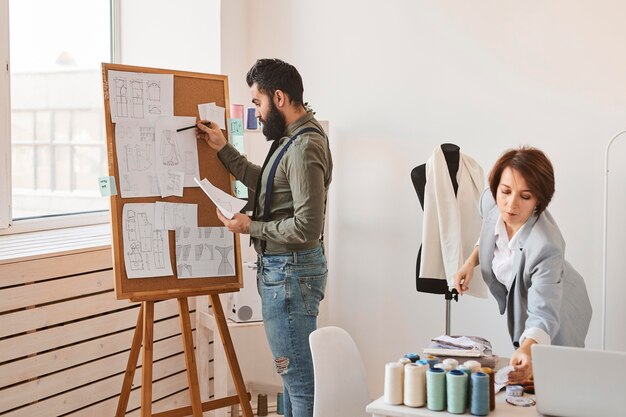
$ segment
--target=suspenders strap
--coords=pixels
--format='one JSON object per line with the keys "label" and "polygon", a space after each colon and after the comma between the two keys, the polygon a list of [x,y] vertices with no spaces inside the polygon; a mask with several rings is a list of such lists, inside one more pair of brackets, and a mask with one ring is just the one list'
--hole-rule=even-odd
{"label": "suspenders strap", "polygon": [[[307,127],[294,134],[281,149],[270,169],[267,180],[262,222],[267,222],[269,219],[271,200],[273,189],[273,185],[276,171],[282,158],[290,146],[295,140],[299,136],[305,133],[314,132],[319,133],[322,137],[326,137],[319,129],[312,127]],[[261,240],[261,244],[262,252],[265,252],[266,244],[266,240]]]}

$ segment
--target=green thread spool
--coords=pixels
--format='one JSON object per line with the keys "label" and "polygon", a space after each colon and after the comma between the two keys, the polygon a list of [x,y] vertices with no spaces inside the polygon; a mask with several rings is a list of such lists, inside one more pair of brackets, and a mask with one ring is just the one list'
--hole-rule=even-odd
{"label": "green thread spool", "polygon": [[434,411],[443,411],[446,407],[446,372],[440,368],[429,368],[426,373],[427,397],[427,409]]}
{"label": "green thread spool", "polygon": [[458,369],[450,371],[446,375],[447,399],[447,412],[455,414],[461,414],[465,413],[467,402],[468,380],[468,374]]}

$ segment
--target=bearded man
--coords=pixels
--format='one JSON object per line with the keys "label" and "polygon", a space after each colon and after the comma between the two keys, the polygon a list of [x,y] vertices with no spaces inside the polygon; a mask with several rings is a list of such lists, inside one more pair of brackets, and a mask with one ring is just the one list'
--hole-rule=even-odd
{"label": "bearded man", "polygon": [[218,217],[230,231],[250,235],[258,256],[257,285],[262,302],[262,312],[267,338],[274,357],[275,370],[281,375],[284,386],[284,409],[286,417],[313,417],[314,384],[313,367],[308,339],[310,333],[316,329],[320,302],[324,297],[327,275],[327,264],[322,241],[327,196],[332,174],[332,160],[327,138],[321,126],[304,104],[302,78],[295,67],[278,59],[259,59],[249,71],[246,78],[266,139],[273,142],[262,167],[251,163],[227,141],[216,123],[202,121],[197,124],[196,135],[217,152],[218,158],[231,173],[254,193],[253,216],[237,213],[230,221],[217,211]]}

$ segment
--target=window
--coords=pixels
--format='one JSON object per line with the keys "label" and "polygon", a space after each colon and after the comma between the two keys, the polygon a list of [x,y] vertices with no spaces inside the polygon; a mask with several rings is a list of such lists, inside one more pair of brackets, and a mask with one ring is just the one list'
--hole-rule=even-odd
{"label": "window", "polygon": [[[6,184],[6,172],[0,172],[0,190],[3,201],[9,187],[12,204],[2,201],[4,215],[14,220],[108,210],[108,199],[99,196],[97,177],[107,175],[107,162],[100,63],[111,62],[111,0],[0,0],[4,21],[8,2],[9,41],[0,32],[0,52],[4,52],[9,42],[10,68],[10,150],[11,162],[10,181]],[[7,145],[6,132],[0,130],[0,156],[5,160]],[[0,90],[0,112],[5,113],[7,89],[4,84]],[[3,222],[0,216],[0,227],[7,227]],[[1,20],[0,25],[6,27],[5,22]]]}

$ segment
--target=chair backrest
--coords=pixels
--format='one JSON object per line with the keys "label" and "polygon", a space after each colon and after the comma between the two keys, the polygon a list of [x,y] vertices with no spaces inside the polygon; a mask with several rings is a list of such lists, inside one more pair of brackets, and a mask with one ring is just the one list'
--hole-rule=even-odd
{"label": "chair backrest", "polygon": [[331,326],[318,329],[311,333],[309,337],[313,363],[315,380],[314,417],[364,417],[369,416],[364,409],[371,400],[368,390],[365,371],[361,356],[351,336],[343,329]]}

